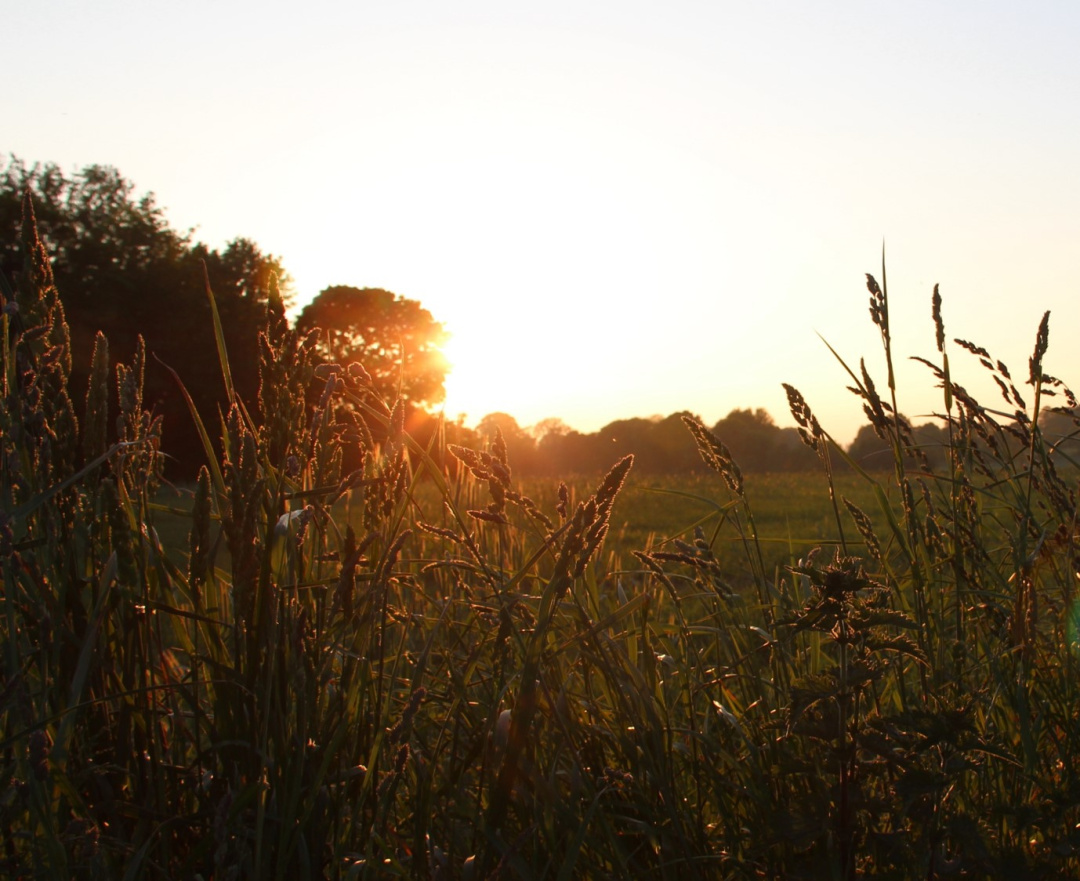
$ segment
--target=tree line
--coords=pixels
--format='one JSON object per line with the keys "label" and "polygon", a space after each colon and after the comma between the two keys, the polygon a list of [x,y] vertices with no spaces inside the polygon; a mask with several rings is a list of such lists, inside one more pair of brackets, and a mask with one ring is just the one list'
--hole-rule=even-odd
{"label": "tree line", "polygon": [[[200,436],[176,377],[180,378],[203,420],[213,420],[229,406],[219,359],[209,289],[213,294],[236,394],[252,413],[257,410],[259,349],[272,287],[286,306],[295,300],[294,286],[279,257],[264,253],[254,241],[238,236],[218,250],[195,240],[193,232],[173,230],[152,193],[136,197],[133,185],[110,166],[90,165],[69,176],[54,164],[29,165],[13,156],[0,173],[0,271],[13,283],[24,267],[20,236],[23,194],[28,191],[71,335],[72,389],[86,389],[95,338],[100,331],[108,338],[111,365],[131,362],[141,336],[146,348],[145,398],[164,423],[163,447],[169,476],[181,479],[193,476],[205,458]],[[333,286],[322,291],[296,318],[297,328],[314,335],[324,361],[364,364],[376,396],[392,400],[400,393],[414,411],[441,402],[446,365],[439,350],[446,331],[420,304],[380,289]]]}
{"label": "tree line", "polygon": [[[54,164],[28,165],[13,156],[0,175],[0,270],[11,280],[23,269],[19,233],[23,193],[29,191],[71,333],[73,389],[87,387],[95,334],[106,334],[112,363],[130,361],[141,336],[149,354],[144,393],[165,425],[163,448],[168,457],[168,475],[180,479],[192,476],[205,457],[200,438],[174,374],[180,378],[205,421],[229,406],[218,359],[208,287],[213,292],[236,392],[253,413],[258,389],[259,342],[273,285],[286,305],[295,301],[295,290],[280,258],[263,252],[255,242],[239,236],[216,250],[171,227],[152,193],[136,197],[134,186],[114,168],[92,164],[69,176]],[[525,429],[508,413],[491,413],[472,428],[434,415],[443,398],[447,364],[440,350],[447,331],[420,303],[381,289],[337,285],[326,288],[296,317],[296,328],[313,336],[325,362],[361,366],[377,399],[404,401],[410,432],[423,443],[439,431],[446,440],[469,446],[482,445],[501,433],[518,474],[557,475],[600,472],[624,454],[634,453],[638,473],[674,473],[700,471],[704,466],[678,412],[664,417],[619,419],[592,433],[581,433],[554,418]],[[734,409],[712,427],[744,472],[814,470],[819,460],[794,428],[780,428],[764,409]],[[892,468],[891,445],[867,424],[846,451],[851,459],[867,470]],[[940,424],[909,426],[915,443],[931,466],[940,464],[949,440]]]}
{"label": "tree line", "polygon": [[[610,423],[594,433],[582,434],[558,420],[548,420],[529,428],[523,428],[507,413],[488,414],[472,432],[480,443],[491,439],[498,428],[506,443],[512,461],[521,472],[554,476],[567,473],[594,473],[603,469],[604,463],[633,452],[637,473],[664,474],[704,472],[706,468],[682,418],[686,415],[697,416],[684,410],[662,417],[620,419]],[[779,427],[765,409],[736,408],[709,428],[722,441],[741,470],[750,473],[815,471],[820,469],[819,455],[804,443],[796,427]],[[845,451],[864,470],[885,470],[893,468],[892,447],[867,424]],[[931,467],[944,467],[947,435],[937,424],[929,423],[912,427],[913,439]],[[843,456],[834,455],[834,468],[845,468]]]}

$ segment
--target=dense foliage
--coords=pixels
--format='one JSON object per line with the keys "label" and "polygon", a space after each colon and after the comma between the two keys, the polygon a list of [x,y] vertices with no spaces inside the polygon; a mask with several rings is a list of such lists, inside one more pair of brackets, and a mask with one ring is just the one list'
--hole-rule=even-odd
{"label": "dense foliage", "polygon": [[[224,368],[230,401],[218,455],[197,409],[190,410],[207,454],[193,496],[187,552],[180,566],[159,539],[160,422],[143,409],[145,347],[111,370],[104,336],[95,341],[86,390],[73,389],[70,339],[55,280],[26,199],[18,291],[3,285],[0,463],[0,570],[3,574],[0,706],[0,860],[11,878],[639,878],[1070,877],[1080,872],[1080,668],[1076,623],[1077,500],[1043,436],[1040,416],[1050,403],[1076,407],[1070,391],[1044,371],[1049,319],[1039,327],[1023,395],[1002,365],[972,343],[956,342],[993,371],[1016,416],[1003,426],[954,379],[935,291],[938,354],[925,362],[943,387],[948,441],[943,468],[923,459],[891,383],[880,393],[865,368],[852,384],[892,453],[888,478],[859,471],[879,506],[869,511],[836,493],[836,447],[796,388],[787,388],[800,439],[819,461],[836,528],[821,550],[778,570],[767,566],[746,476],[727,445],[689,413],[680,420],[701,458],[727,489],[686,540],[649,544],[625,561],[604,552],[632,459],[620,458],[583,498],[559,484],[537,500],[521,494],[501,429],[481,448],[414,443],[400,401],[375,408],[359,371],[320,368],[311,341],[286,325],[281,300],[270,291],[260,341],[257,411],[249,414]],[[871,312],[892,365],[886,292],[870,278]],[[747,582],[736,589],[722,576],[723,537],[734,537]],[[345,449],[361,450],[360,468],[342,471]],[[385,441],[374,443],[362,415],[383,425]],[[323,389],[312,411],[305,392],[317,378]]]}
{"label": "dense foliage", "polygon": [[56,165],[31,166],[12,159],[0,174],[0,266],[9,279],[17,279],[24,269],[23,254],[18,246],[21,205],[25,192],[32,193],[41,238],[51,257],[52,271],[70,333],[73,390],[85,391],[95,336],[102,331],[109,339],[111,365],[133,358],[141,337],[147,350],[144,392],[147,404],[168,426],[165,445],[173,475],[194,476],[203,452],[178,386],[163,363],[185,378],[190,393],[203,414],[229,408],[217,356],[207,286],[214,290],[224,339],[231,357],[234,387],[243,402],[252,408],[258,388],[258,342],[273,277],[289,296],[288,280],[278,259],[264,254],[249,239],[235,238],[222,251],[212,250],[171,228],[151,194],[136,198],[133,185],[111,167],[89,166],[68,178]]}
{"label": "dense foliage", "polygon": [[376,288],[359,288],[337,285],[324,289],[300,312],[296,327],[304,333],[318,329],[316,349],[325,362],[344,364],[355,362],[363,365],[375,395],[390,400],[400,396],[410,408],[441,403],[445,395],[444,380],[448,367],[440,349],[448,336],[443,327],[419,302]]}

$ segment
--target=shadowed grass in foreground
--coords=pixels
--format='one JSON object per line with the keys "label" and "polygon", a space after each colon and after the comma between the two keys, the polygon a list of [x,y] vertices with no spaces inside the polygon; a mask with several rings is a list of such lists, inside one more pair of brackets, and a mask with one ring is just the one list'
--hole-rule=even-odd
{"label": "shadowed grass in foreground", "polygon": [[[0,565],[3,569],[0,834],[5,870],[14,877],[165,878],[627,878],[1062,877],[1079,872],[1075,499],[1039,426],[1049,395],[1073,409],[1072,394],[1043,370],[1048,322],[1039,328],[1023,394],[1004,367],[972,343],[959,343],[999,379],[1010,421],[972,399],[952,377],[938,297],[932,302],[939,352],[925,363],[941,386],[950,439],[946,469],[921,464],[889,379],[879,388],[865,368],[851,369],[852,386],[895,460],[889,480],[857,471],[867,490],[856,500],[833,470],[838,451],[796,388],[788,396],[805,441],[820,454],[828,515],[819,551],[778,570],[748,484],[722,442],[691,418],[687,426],[719,482],[694,535],[676,540],[662,523],[632,557],[614,557],[609,546],[632,461],[623,459],[591,488],[522,494],[498,436],[488,450],[450,449],[460,467],[452,478],[401,430],[401,408],[375,400],[361,370],[320,367],[273,297],[262,348],[262,391],[254,412],[236,400],[222,422],[221,456],[210,439],[211,414],[196,414],[208,459],[195,489],[184,563],[165,553],[156,529],[160,426],[142,410],[142,353],[111,381],[102,337],[89,390],[68,388],[67,328],[28,203],[23,233],[31,268],[4,300]],[[892,377],[887,291],[870,278],[871,308]],[[362,469],[342,473],[344,449],[362,450]],[[309,409],[304,392],[317,380],[322,397]]]}

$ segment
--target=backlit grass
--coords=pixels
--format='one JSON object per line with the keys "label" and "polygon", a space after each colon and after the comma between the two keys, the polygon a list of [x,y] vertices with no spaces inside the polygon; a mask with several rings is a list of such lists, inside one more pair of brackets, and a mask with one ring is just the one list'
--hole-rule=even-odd
{"label": "backlit grass", "polygon": [[[1049,403],[1076,408],[1071,392],[1043,370],[1049,324],[1038,327],[1025,385],[971,342],[947,343],[936,290],[930,312],[939,340],[928,369],[941,386],[951,440],[944,468],[920,461],[893,389],[887,291],[869,278],[872,319],[881,332],[887,375],[851,368],[851,384],[895,460],[890,476],[864,474],[837,449],[797,389],[788,388],[794,418],[821,459],[820,479],[744,477],[724,444],[691,418],[686,424],[713,476],[655,487],[636,483],[629,457],[588,483],[519,485],[500,436],[486,450],[420,448],[402,429],[402,406],[375,400],[360,370],[322,368],[272,296],[263,343],[260,406],[233,405],[223,419],[191,411],[208,449],[177,556],[176,515],[161,510],[159,428],[142,401],[142,353],[110,377],[101,338],[89,389],[70,389],[67,327],[27,202],[23,235],[29,263],[16,292],[4,287],[0,563],[3,572],[0,835],[5,870],[15,878],[640,878],[1067,877],[1079,873],[1078,692],[1074,595],[1077,566],[1075,492],[1038,426]],[[972,356],[997,377],[1012,419],[969,398],[948,359]],[[360,470],[342,472],[344,448],[363,452]],[[322,388],[313,409],[304,394],[314,381]]]}

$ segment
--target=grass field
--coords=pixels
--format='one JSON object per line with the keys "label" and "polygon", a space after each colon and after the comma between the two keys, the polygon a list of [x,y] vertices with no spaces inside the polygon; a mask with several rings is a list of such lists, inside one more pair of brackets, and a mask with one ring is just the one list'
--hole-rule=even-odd
{"label": "grass field", "polygon": [[[674,475],[637,480],[631,474],[612,509],[610,528],[604,547],[604,570],[613,573],[628,567],[637,570],[639,565],[632,555],[637,550],[674,550],[676,540],[692,541],[697,527],[709,535],[725,578],[733,585],[745,584],[751,577],[745,555],[745,548],[732,519],[738,510],[719,475]],[[747,480],[747,490],[754,500],[759,543],[770,571],[784,570],[815,548],[830,549],[838,545],[838,529],[825,478],[818,473],[752,474]],[[179,566],[185,562],[188,550],[193,486],[164,487],[156,498],[155,525],[163,543]],[[835,478],[835,491],[868,512],[878,503],[871,484],[861,475],[847,472]],[[550,512],[557,504],[558,481],[535,478],[518,482],[519,490]],[[437,520],[443,505],[441,494],[430,484],[414,488],[415,516]],[[567,482],[576,498],[588,497],[589,487],[597,485],[603,474],[578,478]],[[344,501],[334,511],[335,522],[349,522]],[[849,522],[847,536],[858,547],[860,537]],[[462,487],[460,493],[482,494],[483,487]],[[228,552],[223,543],[218,564],[228,565]],[[458,506],[474,507],[459,495]]]}
{"label": "grass field", "polygon": [[[158,426],[142,407],[143,351],[112,377],[99,339],[88,395],[68,396],[68,329],[32,222],[26,234],[32,268],[3,318],[0,732],[0,862],[10,878],[172,879],[813,878],[1080,877],[1080,700],[1076,590],[1080,559],[1075,482],[1038,428],[1050,394],[1075,411],[1073,393],[1041,368],[1049,337],[1046,321],[1038,328],[1023,397],[1005,368],[968,342],[1018,412],[1003,423],[953,379],[935,291],[936,371],[950,419],[945,466],[927,471],[889,383],[852,370],[853,387],[895,460],[890,474],[833,473],[839,452],[796,389],[787,389],[793,417],[822,462],[821,477],[744,476],[721,440],[690,416],[684,420],[711,477],[639,484],[628,456],[594,479],[519,486],[499,436],[485,449],[448,448],[462,475],[452,480],[403,431],[403,407],[374,408],[357,371],[324,373],[321,406],[305,408],[316,359],[273,298],[264,339],[259,412],[234,404],[224,420],[220,460],[197,412],[208,460],[179,515],[162,489]],[[893,372],[886,293],[869,278],[871,313]],[[363,470],[342,473],[344,439],[363,445]],[[364,436],[361,414],[386,433],[381,445]]]}

